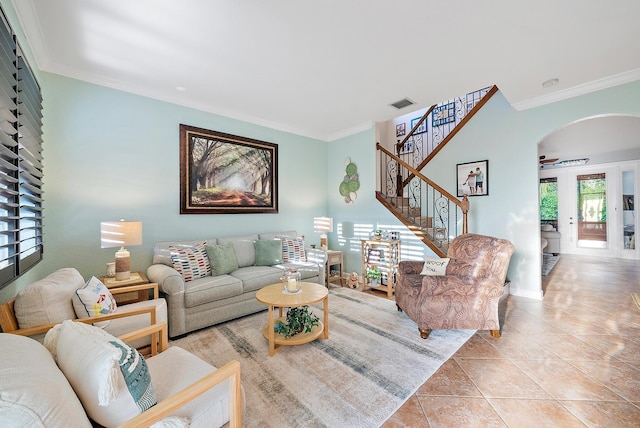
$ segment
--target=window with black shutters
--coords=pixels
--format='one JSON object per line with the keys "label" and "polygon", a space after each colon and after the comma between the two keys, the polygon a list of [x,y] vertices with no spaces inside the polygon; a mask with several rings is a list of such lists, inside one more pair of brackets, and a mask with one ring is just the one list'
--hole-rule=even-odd
{"label": "window with black shutters", "polygon": [[42,101],[40,88],[25,59],[3,12],[0,28],[0,288],[6,285],[33,266],[42,259],[43,248],[42,231],[42,193],[43,177],[42,154]]}

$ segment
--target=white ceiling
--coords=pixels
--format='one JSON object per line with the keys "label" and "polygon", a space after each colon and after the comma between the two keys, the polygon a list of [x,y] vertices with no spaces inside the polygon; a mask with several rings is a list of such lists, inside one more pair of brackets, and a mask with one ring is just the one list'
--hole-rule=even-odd
{"label": "white ceiling", "polygon": [[[509,0],[476,1],[390,0],[12,0],[40,70],[58,74],[314,138],[329,141],[369,128],[373,122],[386,120],[495,83],[515,108],[525,109],[640,78],[640,0],[540,0],[524,2]],[[399,111],[388,104],[408,97],[417,104]],[[544,89],[541,82],[558,77],[559,85]]]}

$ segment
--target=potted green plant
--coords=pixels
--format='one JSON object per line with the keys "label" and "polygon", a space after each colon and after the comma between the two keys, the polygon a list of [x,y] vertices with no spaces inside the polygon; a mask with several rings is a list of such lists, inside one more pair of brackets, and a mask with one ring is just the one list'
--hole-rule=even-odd
{"label": "potted green plant", "polygon": [[384,231],[380,229],[374,229],[371,233],[372,237],[377,240],[381,240],[384,234]]}
{"label": "potted green plant", "polygon": [[378,283],[381,278],[382,274],[380,271],[377,266],[374,266],[368,270],[366,274],[367,278],[369,278],[372,286],[378,285]]}
{"label": "potted green plant", "polygon": [[276,324],[274,328],[276,333],[283,335],[287,338],[289,338],[303,331],[307,333],[311,332],[313,327],[318,325],[319,319],[316,315],[309,311],[309,306],[302,306],[300,307],[293,307],[288,309],[286,319],[286,323],[281,321]]}

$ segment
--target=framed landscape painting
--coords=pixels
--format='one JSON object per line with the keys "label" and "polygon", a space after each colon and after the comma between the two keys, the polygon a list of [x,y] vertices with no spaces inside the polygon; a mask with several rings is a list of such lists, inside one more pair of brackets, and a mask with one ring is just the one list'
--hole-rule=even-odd
{"label": "framed landscape painting", "polygon": [[278,213],[277,169],[277,144],[218,132],[181,124],[180,129],[180,214]]}
{"label": "framed landscape painting", "polygon": [[488,195],[488,160],[479,161],[457,164],[456,172],[457,178],[457,196],[461,197],[465,195],[472,196],[483,196]]}

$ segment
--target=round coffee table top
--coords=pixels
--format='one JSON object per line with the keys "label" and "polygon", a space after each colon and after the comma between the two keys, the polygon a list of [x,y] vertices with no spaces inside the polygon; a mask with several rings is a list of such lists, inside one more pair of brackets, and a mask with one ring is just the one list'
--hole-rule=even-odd
{"label": "round coffee table top", "polygon": [[266,286],[256,293],[256,299],[263,304],[281,307],[294,307],[307,305],[322,301],[328,294],[328,289],[322,285],[314,283],[305,282],[301,282],[301,292],[294,294],[287,294],[283,292],[283,283],[278,283]]}

